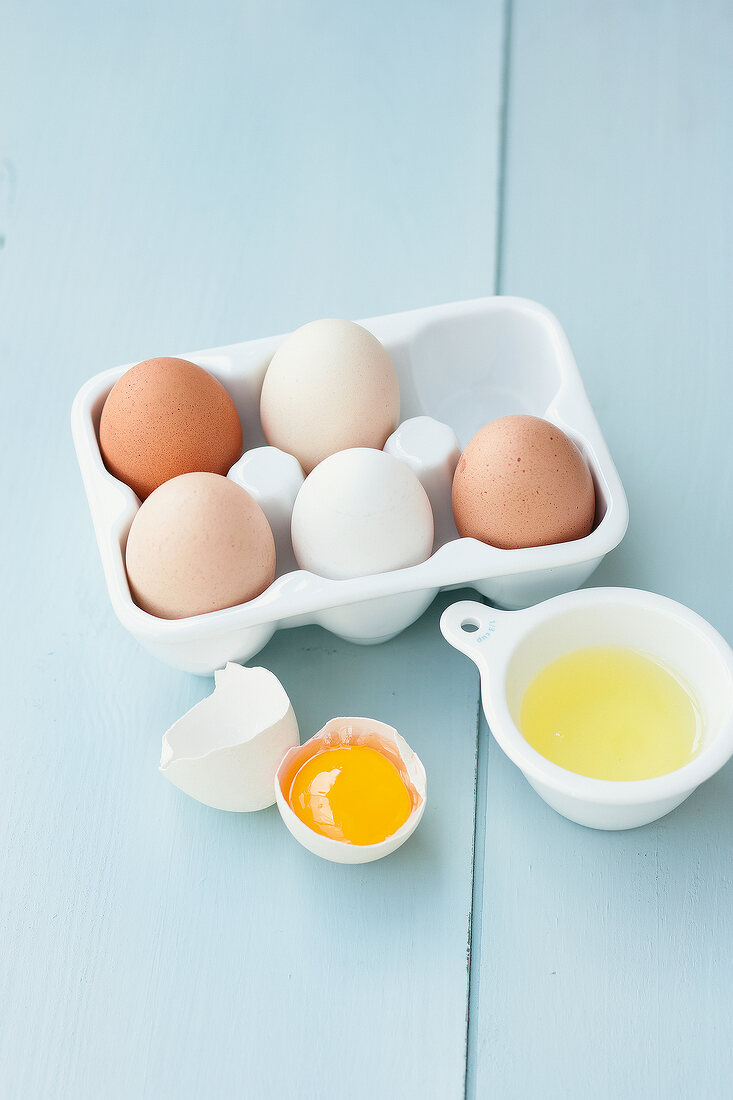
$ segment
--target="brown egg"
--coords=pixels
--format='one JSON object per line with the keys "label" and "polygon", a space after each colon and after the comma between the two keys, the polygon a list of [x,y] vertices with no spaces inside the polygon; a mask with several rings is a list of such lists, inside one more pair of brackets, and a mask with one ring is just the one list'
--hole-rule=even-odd
{"label": "brown egg", "polygon": [[185,360],[176,358],[154,358],[138,364],[126,372],[112,388],[103,407],[99,431],[101,451],[107,470],[131,487],[142,501],[165,481],[184,473],[202,471],[225,474],[242,454],[242,428],[236,408],[226,389],[207,371]]}
{"label": "brown egg", "polygon": [[172,619],[200,614],[246,602],[263,592],[275,577],[275,547],[272,532],[262,509],[243,488],[221,475],[210,473],[189,473],[171,479],[155,490],[140,507],[131,525],[126,548],[126,568],[133,598],[142,609],[161,618]]}
{"label": "brown egg", "polygon": [[484,427],[471,439],[459,461],[453,481],[452,497],[455,522],[460,535],[473,538],[503,549],[537,546],[574,540],[586,536],[592,529],[595,511],[595,492],[590,470],[576,445],[556,426],[543,419],[527,415],[512,415],[495,420]]}

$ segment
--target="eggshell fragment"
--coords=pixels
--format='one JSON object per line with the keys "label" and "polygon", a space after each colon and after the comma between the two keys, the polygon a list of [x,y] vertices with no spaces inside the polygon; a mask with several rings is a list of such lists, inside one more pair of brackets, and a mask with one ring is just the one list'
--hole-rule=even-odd
{"label": "eggshell fragment", "polygon": [[584,538],[592,529],[595,511],[595,492],[591,473],[578,447],[558,426],[538,417],[526,415],[511,415],[494,420],[483,428],[471,439],[459,461],[453,481],[452,502],[455,521],[460,536],[474,538],[502,549],[538,546]]}
{"label": "eggshell fragment", "polygon": [[217,809],[241,812],[257,811],[272,805],[275,800],[273,784],[276,771],[285,753],[299,743],[298,724],[287,694],[277,678],[263,667],[249,668],[229,662],[224,669],[215,673],[215,691],[180,718],[163,736],[160,770],[175,786],[198,801]]}
{"label": "eggshell fragment", "polygon": [[[419,758],[395,729],[381,722],[362,717],[341,717],[332,719],[316,734],[301,746],[289,750],[278,767],[274,782],[277,805],[286,826],[297,841],[314,854],[332,862],[347,864],[360,864],[374,861],[390,854],[402,845],[414,832],[424,813],[427,796],[427,782],[425,770]],[[365,845],[351,844],[322,835],[309,828],[293,811],[287,799],[293,779],[300,766],[315,753],[327,747],[334,747],[347,744],[366,744],[383,752],[405,771],[413,801],[413,809],[404,824],[392,835],[380,843]]]}
{"label": "eggshell fragment", "polygon": [[262,427],[268,443],[295,456],[307,474],[322,460],[340,450],[355,447],[382,447],[399,422],[400,395],[396,370],[387,352],[374,335],[354,322],[337,319],[324,319],[308,323],[290,335],[278,349],[269,365],[262,388],[260,410]]}

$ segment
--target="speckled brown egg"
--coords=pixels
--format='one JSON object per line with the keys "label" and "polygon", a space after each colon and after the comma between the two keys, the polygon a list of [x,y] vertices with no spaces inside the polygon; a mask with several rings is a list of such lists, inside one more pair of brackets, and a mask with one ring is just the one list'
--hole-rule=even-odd
{"label": "speckled brown egg", "polygon": [[147,360],[131,368],[113,386],[103,407],[100,425],[100,447],[106,467],[113,475],[132,487],[141,501],[170,478],[189,472],[210,472],[225,475],[242,454],[242,428],[235,405],[223,385],[207,371],[187,360],[166,357]]}
{"label": "speckled brown egg", "polygon": [[453,481],[452,498],[455,522],[460,535],[473,538],[503,549],[537,546],[576,540],[587,535],[592,529],[595,512],[595,491],[590,471],[579,449],[558,426],[543,419],[527,415],[512,415],[495,420],[484,427],[471,439],[459,461]]}
{"label": "speckled brown egg", "polygon": [[126,566],[132,597],[142,609],[160,618],[173,619],[201,614],[246,602],[261,594],[275,578],[275,546],[271,529],[263,511],[246,491],[228,478],[212,473],[190,473],[173,478],[154,490],[141,506],[133,520],[126,545]]}

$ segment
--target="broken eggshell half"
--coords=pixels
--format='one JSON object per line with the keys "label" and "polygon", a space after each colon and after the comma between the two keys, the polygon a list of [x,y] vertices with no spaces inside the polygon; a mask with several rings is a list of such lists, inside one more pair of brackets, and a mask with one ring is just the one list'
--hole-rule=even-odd
{"label": "broken eggshell half", "polygon": [[[421,820],[426,805],[427,783],[425,770],[418,757],[394,728],[374,720],[361,717],[342,717],[332,719],[316,734],[302,745],[290,748],[277,768],[274,783],[277,805],[284,822],[290,832],[298,842],[314,854],[330,861],[345,864],[359,864],[374,861],[392,853],[410,837]],[[288,796],[296,773],[304,762],[323,749],[358,744],[367,745],[386,755],[398,768],[411,796],[412,809],[405,823],[394,833],[381,842],[368,845],[358,845],[330,838],[314,831],[297,816],[290,805]]]}
{"label": "broken eggshell half", "polygon": [[215,672],[215,688],[212,694],[197,704],[170,727],[163,737],[160,771],[179,789],[200,802],[217,809],[240,812],[260,811],[274,803],[273,784],[276,771],[285,753],[299,743],[298,723],[287,694],[277,678],[264,667],[248,668],[229,662],[224,669]]}

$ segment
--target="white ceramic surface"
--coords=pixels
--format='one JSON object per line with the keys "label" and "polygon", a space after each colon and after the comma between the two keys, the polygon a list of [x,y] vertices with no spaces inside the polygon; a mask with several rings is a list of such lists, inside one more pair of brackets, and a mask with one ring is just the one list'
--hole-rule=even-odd
{"label": "white ceramic surface", "polygon": [[[483,708],[494,738],[542,798],[562,815],[582,825],[607,830],[627,829],[649,823],[674,809],[702,783],[720,769],[733,754],[733,652],[727,642],[704,620],[686,607],[664,597],[632,589],[598,588],[563,594],[530,609],[506,613],[472,601],[461,601],[447,608],[441,618],[441,630],[447,641],[472,659],[480,671]],[[563,654],[591,645],[625,645],[657,658],[676,671],[694,693],[701,711],[704,730],[702,747],[697,756],[682,768],[662,776],[640,781],[606,781],[579,775],[552,763],[529,745],[518,729],[519,708],[526,688],[543,666]]]}
{"label": "white ceramic surface", "polygon": [[418,416],[404,421],[386,441],[384,450],[399,459],[411,468],[421,482],[431,504],[434,524],[434,549],[446,542],[459,538],[452,511],[452,481],[461,453],[457,436],[451,427],[427,416]]}
{"label": "white ceramic surface", "polygon": [[276,575],[281,576],[298,568],[292,546],[291,533],[291,516],[296,497],[304,481],[304,474],[297,458],[274,447],[265,446],[247,450],[226,475],[247,491],[259,504],[268,520],[274,537],[276,552]]}
{"label": "white ceramic surface", "polygon": [[[247,661],[264,646],[277,628],[316,623],[353,642],[378,643],[400,632],[422,613],[440,589],[469,584],[501,607],[523,607],[581,585],[609,551],[621,541],[629,518],[624,491],[589,403],[568,341],[556,318],[538,303],[511,297],[493,297],[380,317],[362,322],[385,344],[396,366],[400,382],[403,420],[426,416],[451,426],[463,447],[480,426],[503,414],[522,412],[543,416],[557,424],[579,444],[593,472],[597,498],[596,525],[587,537],[574,542],[516,550],[500,550],[469,539],[453,538],[436,547],[427,561],[403,570],[344,580],[329,580],[300,570],[282,575],[259,597],[246,604],[187,619],[163,621],[143,612],[131,599],[124,566],[124,549],[131,522],[139,503],[133,492],[106,471],[99,451],[97,431],[106,394],[128,366],[111,369],[90,379],[77,394],[72,411],[72,430],[112,604],[120,621],[148,650],[170,665],[205,675],[231,661]],[[259,418],[259,394],[269,360],[284,337],[280,336],[184,355],[221,379],[238,407],[248,451],[264,444]],[[435,460],[424,456],[426,469]]]}

